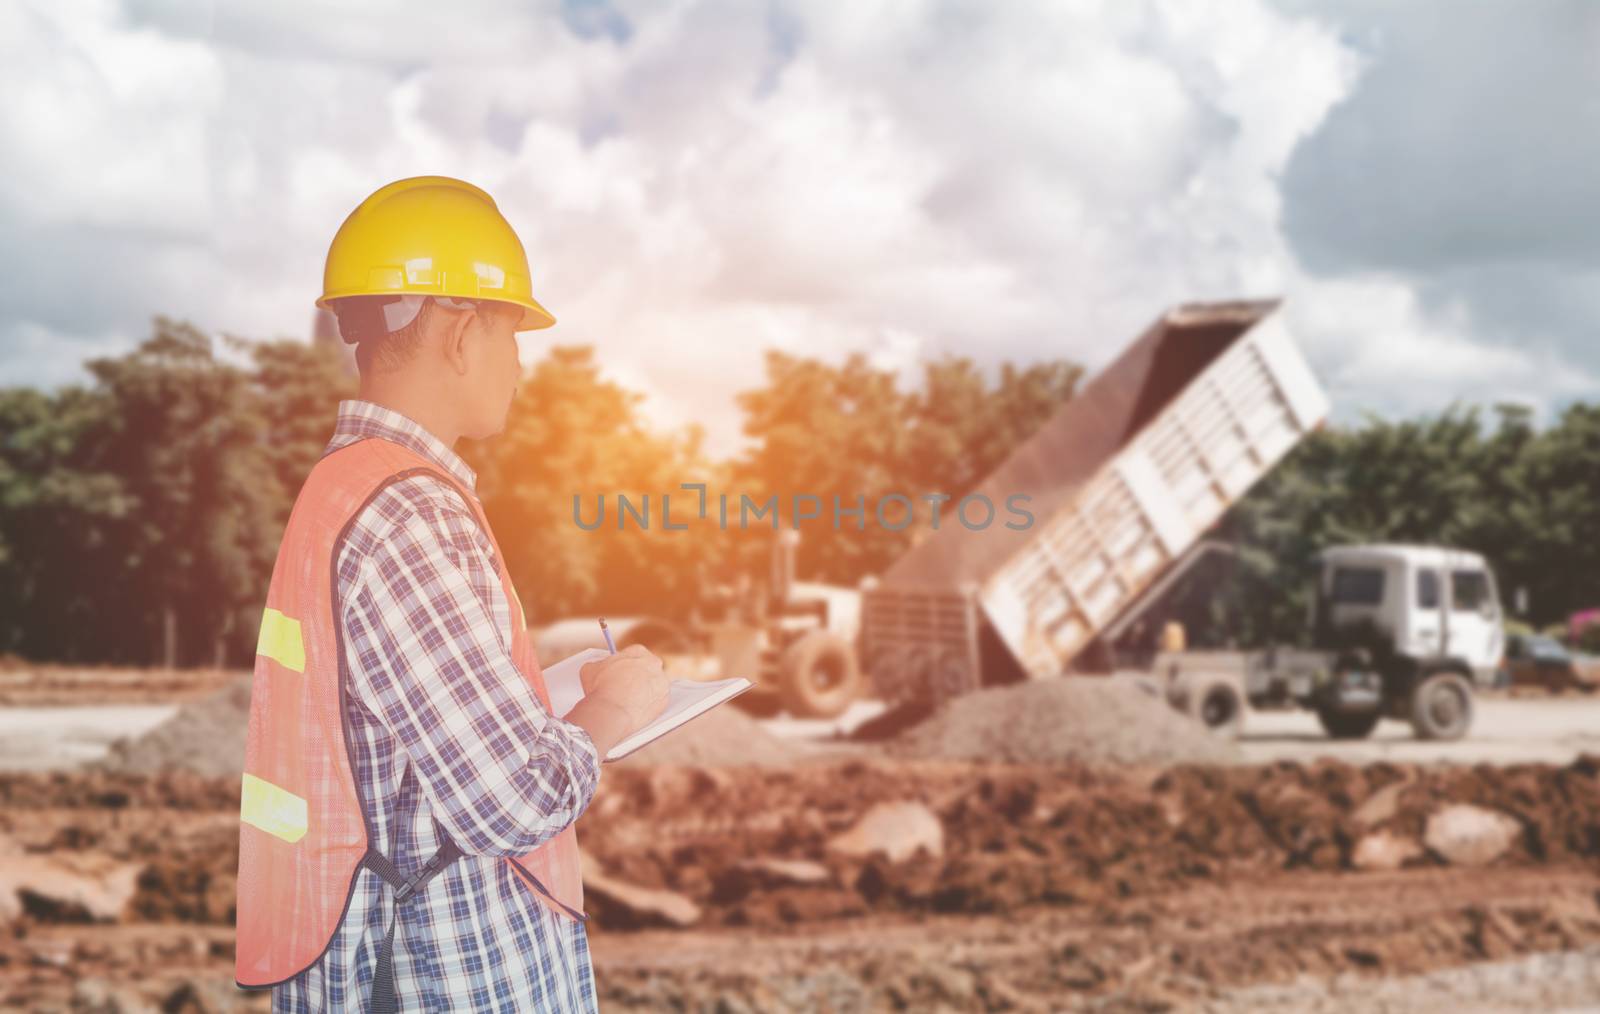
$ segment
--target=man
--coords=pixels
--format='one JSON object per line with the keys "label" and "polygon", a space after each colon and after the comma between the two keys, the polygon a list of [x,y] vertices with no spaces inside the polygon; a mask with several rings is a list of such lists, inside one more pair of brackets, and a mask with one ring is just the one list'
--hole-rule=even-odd
{"label": "man", "polygon": [[236,979],[243,988],[273,988],[273,1010],[563,1011],[596,1009],[574,829],[598,785],[600,757],[664,709],[668,684],[658,659],[636,646],[583,669],[586,697],[565,716],[553,716],[516,595],[476,496],[474,471],[451,449],[459,437],[484,438],[501,431],[520,376],[515,333],[555,322],[533,297],[523,246],[488,194],[457,179],[423,176],[388,184],[361,203],[333,238],[320,304],[334,310],[345,340],[356,344],[361,396],[340,404],[334,435],[297,499],[273,575],[259,641],[242,796]]}

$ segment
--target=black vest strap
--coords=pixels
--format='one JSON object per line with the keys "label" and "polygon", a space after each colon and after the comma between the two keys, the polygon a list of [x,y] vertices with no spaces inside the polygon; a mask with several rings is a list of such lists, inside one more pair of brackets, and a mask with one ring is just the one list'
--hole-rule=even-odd
{"label": "black vest strap", "polygon": [[393,966],[393,944],[400,906],[421,890],[435,877],[463,854],[452,838],[444,835],[444,844],[410,878],[404,877],[389,858],[370,848],[363,859],[364,864],[394,889],[395,910],[377,956],[368,1010],[375,1014],[395,1014],[397,1007]]}

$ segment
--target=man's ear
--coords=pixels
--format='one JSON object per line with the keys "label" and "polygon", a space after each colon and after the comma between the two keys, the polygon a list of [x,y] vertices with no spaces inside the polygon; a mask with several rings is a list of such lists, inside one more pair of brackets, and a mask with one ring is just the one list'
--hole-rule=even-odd
{"label": "man's ear", "polygon": [[466,355],[467,336],[476,312],[475,310],[448,312],[444,330],[442,352],[446,363],[460,375],[465,375],[468,370]]}

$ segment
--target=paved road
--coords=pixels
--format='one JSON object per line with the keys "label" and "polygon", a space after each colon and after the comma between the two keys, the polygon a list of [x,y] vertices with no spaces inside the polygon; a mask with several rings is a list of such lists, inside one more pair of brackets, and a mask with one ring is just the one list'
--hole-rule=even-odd
{"label": "paved road", "polygon": [[[1261,763],[1284,759],[1305,760],[1326,756],[1360,763],[1374,760],[1475,763],[1569,762],[1584,752],[1600,754],[1600,697],[1554,697],[1529,699],[1479,698],[1474,728],[1467,739],[1453,743],[1417,742],[1406,723],[1385,720],[1367,741],[1328,741],[1310,712],[1249,712],[1240,741],[1247,763]],[[0,708],[0,770],[39,770],[68,767],[102,756],[113,738],[143,733],[174,713],[175,706],[117,706]],[[787,738],[818,740],[845,733],[882,712],[882,703],[862,701],[834,721],[800,720],[784,716],[762,721],[768,732]]]}
{"label": "paved road", "polygon": [[1600,754],[1600,698],[1578,696],[1518,699],[1478,698],[1473,728],[1465,739],[1447,744],[1417,741],[1408,723],[1384,719],[1369,739],[1358,741],[1329,741],[1314,716],[1308,712],[1252,712],[1247,715],[1240,743],[1251,763],[1328,756],[1356,762],[1379,760],[1513,763],[1530,762],[1568,763],[1583,752]]}
{"label": "paved road", "polygon": [[112,741],[123,736],[137,736],[170,718],[178,709],[173,705],[112,705],[108,706],[42,707],[0,707],[0,770],[45,770],[70,767],[103,756]]}

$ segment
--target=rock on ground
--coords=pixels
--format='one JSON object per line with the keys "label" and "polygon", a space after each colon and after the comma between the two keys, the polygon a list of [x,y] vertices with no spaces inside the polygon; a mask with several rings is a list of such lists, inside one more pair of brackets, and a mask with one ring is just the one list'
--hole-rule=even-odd
{"label": "rock on ground", "polygon": [[1364,801],[1351,815],[1352,820],[1356,825],[1364,827],[1376,826],[1392,818],[1398,812],[1401,795],[1410,783],[1408,779],[1402,780],[1380,788]]}
{"label": "rock on ground", "polygon": [[584,892],[621,911],[616,914],[618,918],[636,925],[667,924],[678,926],[690,926],[700,918],[700,908],[690,899],[672,891],[631,884],[603,872],[592,859],[585,859],[582,877]]}
{"label": "rock on ground", "polygon": [[0,835],[0,922],[10,922],[30,907],[53,918],[69,919],[80,918],[109,922],[119,919],[136,892],[143,864],[123,862],[101,853],[61,852],[26,852],[8,838]]}
{"label": "rock on ground", "polygon": [[1452,865],[1481,866],[1491,862],[1507,851],[1521,831],[1521,824],[1514,818],[1500,812],[1466,804],[1452,804],[1429,816],[1424,836],[1428,848]]}
{"label": "rock on ground", "polygon": [[751,879],[779,885],[792,885],[803,886],[829,883],[833,877],[828,867],[814,861],[758,857],[738,861],[733,867],[737,872],[749,875]]}
{"label": "rock on ground", "polygon": [[1409,861],[1421,857],[1423,848],[1414,840],[1386,831],[1379,831],[1365,836],[1356,845],[1351,856],[1351,865],[1360,870],[1396,870]]}
{"label": "rock on ground", "polygon": [[827,844],[830,850],[847,855],[863,857],[881,852],[893,863],[913,857],[919,850],[925,850],[931,859],[943,856],[943,829],[938,816],[921,803],[907,802],[879,803],[872,807],[849,829],[831,839]]}

